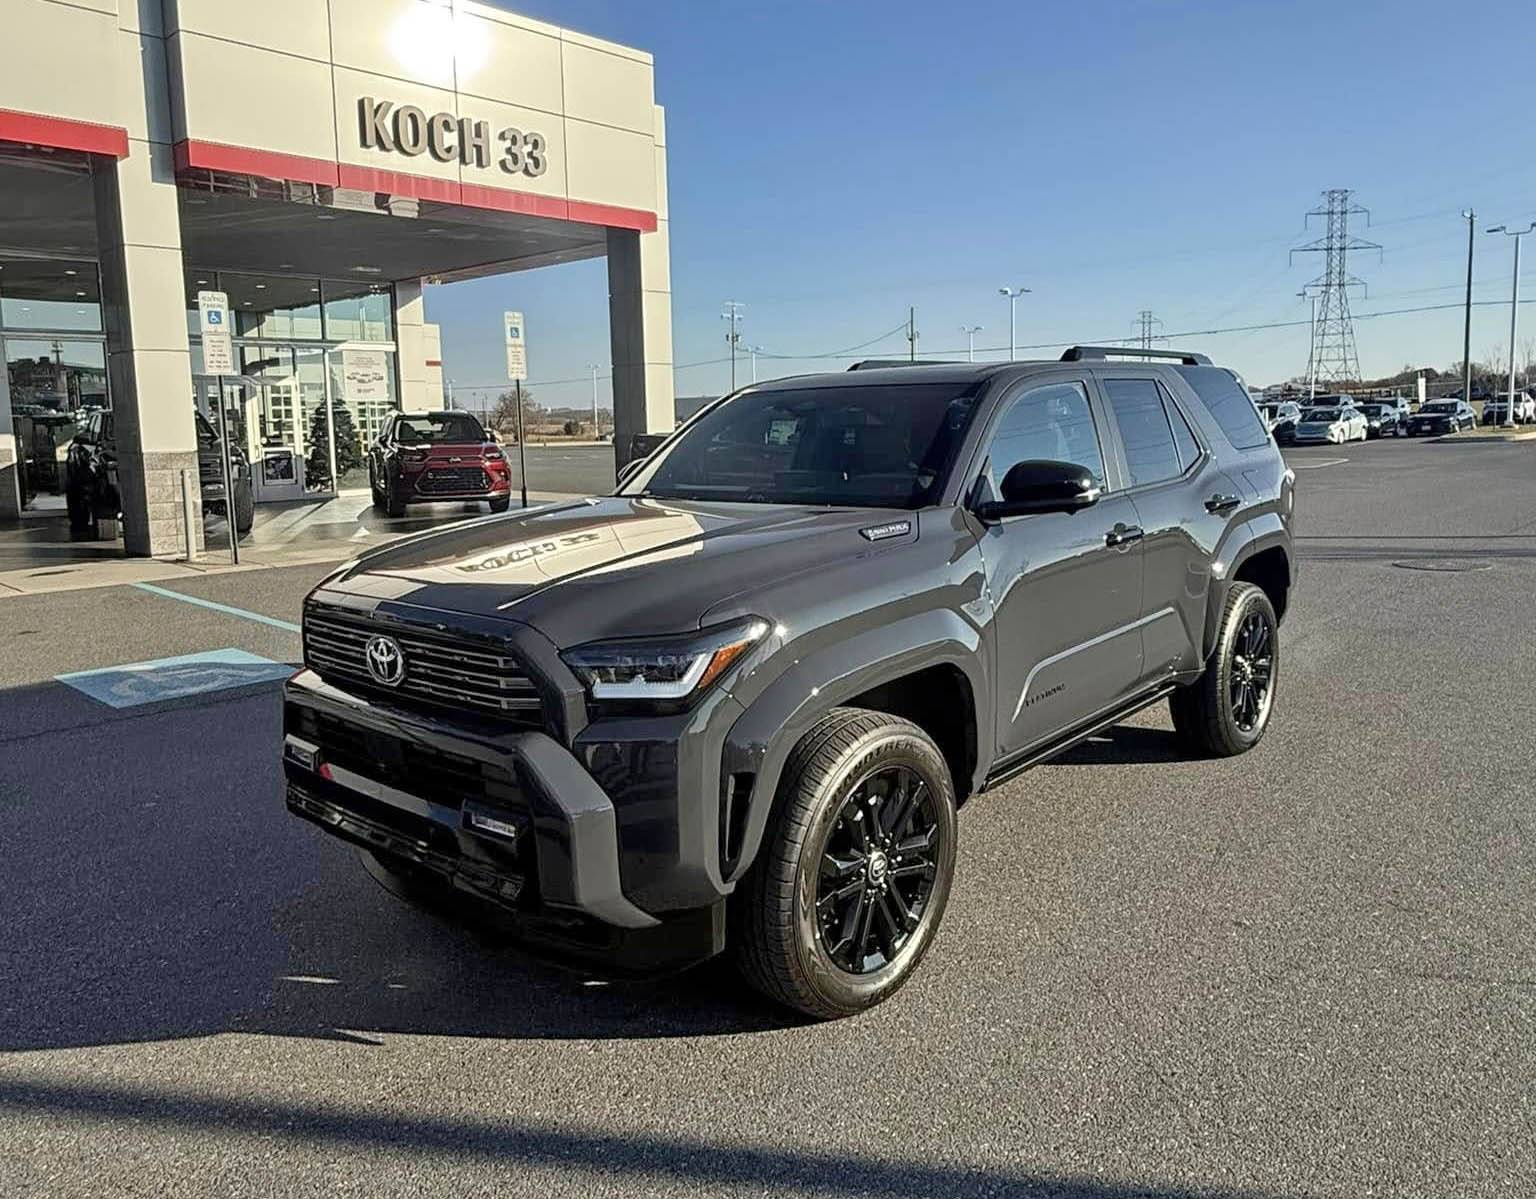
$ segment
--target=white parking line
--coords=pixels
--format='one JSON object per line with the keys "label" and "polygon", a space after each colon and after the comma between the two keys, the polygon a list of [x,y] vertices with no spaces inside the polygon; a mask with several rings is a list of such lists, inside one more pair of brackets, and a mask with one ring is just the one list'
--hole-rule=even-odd
{"label": "white parking line", "polygon": [[1288,464],[1295,470],[1321,468],[1345,463],[1350,460],[1347,458],[1335,458],[1316,461],[1302,462],[1292,462]]}

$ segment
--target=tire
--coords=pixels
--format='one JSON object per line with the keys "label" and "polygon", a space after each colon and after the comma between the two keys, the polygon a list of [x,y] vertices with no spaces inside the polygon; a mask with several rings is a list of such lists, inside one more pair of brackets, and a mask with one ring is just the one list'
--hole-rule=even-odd
{"label": "tire", "polygon": [[369,480],[372,506],[374,510],[382,514],[386,513],[387,501],[378,484],[375,470],[370,466]]}
{"label": "tire", "polygon": [[[1215,648],[1200,679],[1172,693],[1169,702],[1176,734],[1190,747],[1214,756],[1227,757],[1247,752],[1262,739],[1272,713],[1280,663],[1278,621],[1270,601],[1261,589],[1249,583],[1234,583],[1228,591]],[[1245,708],[1233,692],[1242,682],[1236,671],[1252,669],[1242,664],[1249,657],[1267,663],[1262,684],[1255,678],[1252,709]],[[1258,622],[1268,633],[1263,645],[1269,654],[1244,652],[1244,639],[1251,635],[1252,622]]]}
{"label": "tire", "polygon": [[[733,954],[745,979],[770,998],[820,1020],[850,1016],[886,1000],[910,978],[936,934],[949,894],[954,870],[957,830],[954,790],[945,759],[929,736],[912,723],[888,714],[856,708],[834,708],[798,742],[786,763],[762,847],[737,891],[733,912]],[[842,873],[823,876],[823,863],[835,861]],[[894,800],[890,827],[880,820]],[[822,893],[834,881],[841,889]]]}
{"label": "tire", "polygon": [[398,482],[394,477],[386,478],[384,489],[384,513],[390,517],[403,517],[406,512],[406,502],[399,489]]}
{"label": "tire", "polygon": [[251,532],[254,522],[254,502],[252,486],[248,479],[243,485],[237,484],[234,495],[234,516],[236,532],[240,536],[245,536]]}
{"label": "tire", "polygon": [[490,513],[504,513],[509,509],[510,503],[510,496],[495,498],[488,501]]}

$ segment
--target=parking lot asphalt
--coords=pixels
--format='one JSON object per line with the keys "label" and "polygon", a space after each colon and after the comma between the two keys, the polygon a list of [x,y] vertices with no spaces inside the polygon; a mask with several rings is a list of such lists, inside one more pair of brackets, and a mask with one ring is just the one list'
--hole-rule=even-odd
{"label": "parking lot asphalt", "polygon": [[[284,627],[131,587],[8,600],[0,609],[0,839],[0,1195],[666,1195],[1455,1196],[1528,1194],[1536,1181],[1536,829],[1532,823],[1536,456],[1531,446],[1390,442],[1288,451],[1297,473],[1302,583],[1285,626],[1276,717],[1262,746],[1235,761],[1190,760],[1175,747],[1161,706],[966,807],[955,889],[936,945],[912,983],[882,1008],[847,1022],[809,1025],[770,1007],[716,964],[666,980],[612,985],[534,962],[498,934],[456,926],[401,904],[365,875],[350,851],[283,813],[278,770],[279,704],[272,683],[114,711],[52,680],[57,673],[227,648],[292,663],[299,639]],[[195,598],[288,623],[323,566],[224,575],[174,585]]]}

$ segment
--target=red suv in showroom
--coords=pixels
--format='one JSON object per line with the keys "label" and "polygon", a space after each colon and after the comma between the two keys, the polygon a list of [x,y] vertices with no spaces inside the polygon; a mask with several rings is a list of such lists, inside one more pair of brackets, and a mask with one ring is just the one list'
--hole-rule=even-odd
{"label": "red suv in showroom", "polygon": [[510,465],[503,451],[473,415],[458,410],[396,414],[369,451],[369,479],[375,508],[390,516],[404,515],[407,504],[440,501],[487,501],[492,512],[506,512],[510,503]]}

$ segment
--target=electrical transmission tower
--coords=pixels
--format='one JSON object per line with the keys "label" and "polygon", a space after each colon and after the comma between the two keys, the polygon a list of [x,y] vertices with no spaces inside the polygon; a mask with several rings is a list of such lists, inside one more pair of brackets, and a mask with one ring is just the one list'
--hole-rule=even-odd
{"label": "electrical transmission tower", "polygon": [[1291,251],[1292,261],[1297,253],[1317,252],[1326,255],[1324,272],[1304,286],[1304,294],[1315,294],[1318,300],[1309,355],[1308,376],[1332,385],[1362,379],[1349,304],[1349,289],[1366,287],[1364,281],[1348,273],[1347,261],[1350,251],[1381,250],[1381,246],[1349,234],[1349,217],[1363,215],[1369,225],[1369,210],[1352,202],[1350,189],[1329,189],[1322,192],[1323,205],[1306,213],[1308,225],[1314,216],[1326,220],[1326,235]]}
{"label": "electrical transmission tower", "polygon": [[1141,349],[1149,350],[1153,348],[1154,341],[1159,339],[1153,330],[1163,327],[1163,322],[1150,310],[1143,309],[1139,312],[1136,320],[1137,328],[1137,342]]}

